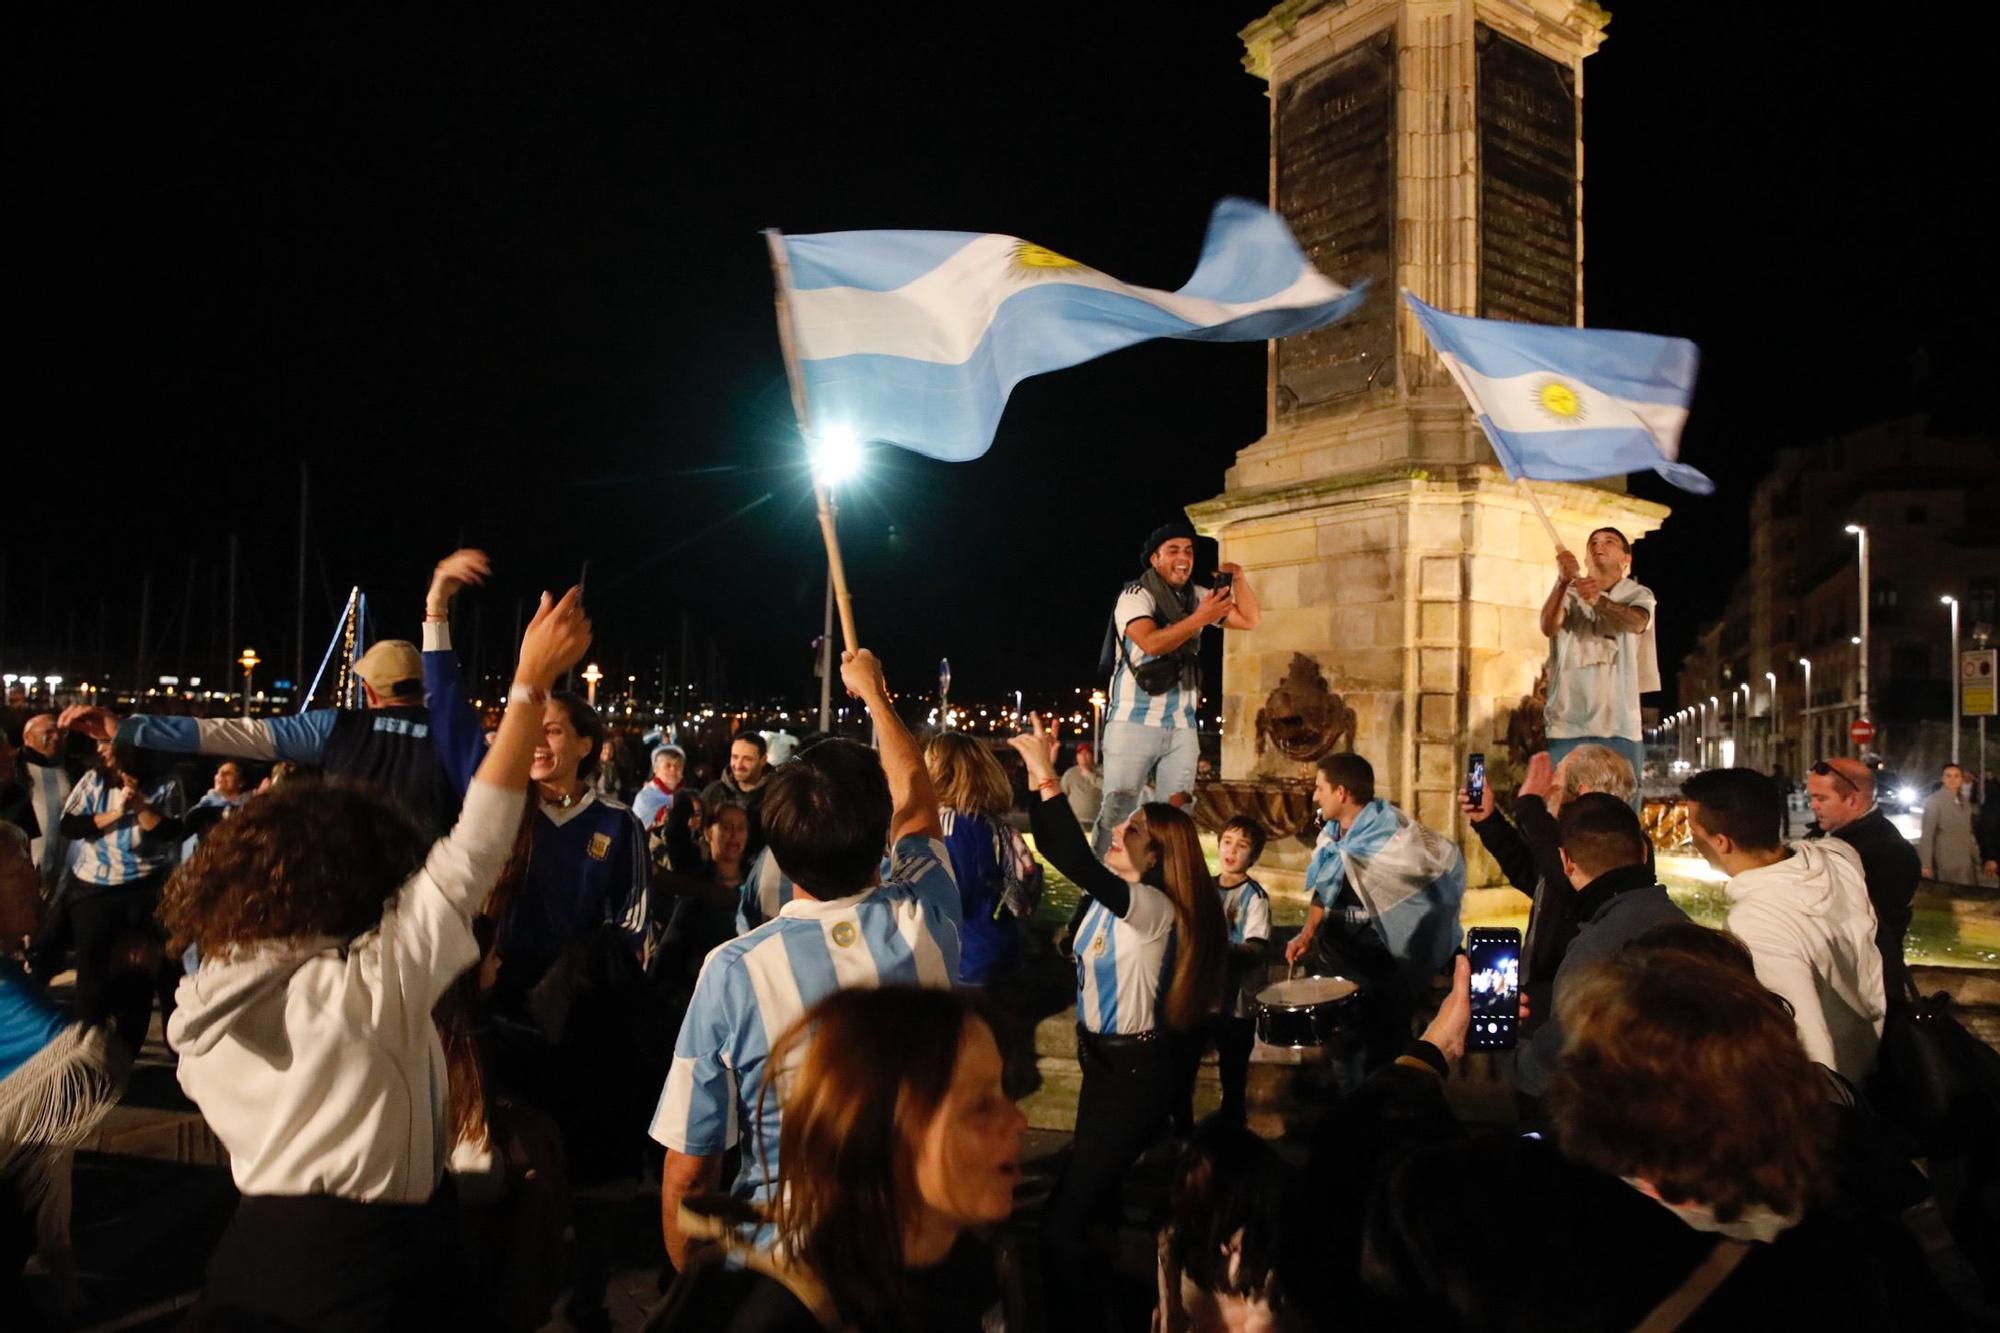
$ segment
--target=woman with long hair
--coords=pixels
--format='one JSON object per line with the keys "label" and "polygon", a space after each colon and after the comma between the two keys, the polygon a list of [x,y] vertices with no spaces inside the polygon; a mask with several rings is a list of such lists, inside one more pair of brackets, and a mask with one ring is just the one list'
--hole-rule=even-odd
{"label": "woman with long hair", "polygon": [[[982,1233],[1011,1214],[1025,1117],[1004,1091],[999,1051],[989,1027],[962,996],[945,990],[899,987],[840,989],[819,1002],[777,1040],[770,1054],[784,1115],[778,1145],[748,1141],[744,1151],[778,1154],[778,1184],[768,1216],[715,1196],[682,1204],[688,1229],[746,1254],[741,1267],[698,1258],[647,1327],[659,1333],[744,1333],[849,1328],[896,1333],[968,1333],[996,1327],[1022,1327],[1011,1259]],[[744,1233],[766,1222],[765,1248],[748,1246]]]}
{"label": "woman with long hair", "polygon": [[170,1035],[180,1055],[179,1080],[225,1148],[243,1201],[212,1258],[202,1305],[219,1325],[240,1326],[241,1316],[309,1328],[446,1327],[465,1293],[455,1285],[455,1219],[439,1186],[449,1133],[445,1120],[446,1065],[430,1013],[448,985],[479,958],[471,924],[513,848],[549,689],[589,644],[589,625],[574,589],[553,605],[546,596],[528,627],[501,726],[448,836],[429,844],[397,803],[377,787],[294,780],[259,797],[207,838],[161,896],[160,915],[179,949],[196,945],[201,964],[182,981]]}
{"label": "woman with long hair", "polygon": [[1015,833],[1003,822],[1014,801],[1009,778],[984,743],[960,732],[943,732],[931,738],[925,749],[926,765],[938,795],[948,856],[962,898],[963,920],[960,983],[983,986],[1017,968],[1021,950],[1020,930],[1005,898],[1009,875],[1016,872]]}
{"label": "woman with long hair", "polygon": [[1192,819],[1174,805],[1148,802],[1115,830],[1105,861],[1099,863],[1063,795],[1054,767],[1055,740],[1036,717],[1033,734],[1013,738],[1038,797],[1029,803],[1038,851],[1092,900],[1076,931],[1078,1050],[1082,1075],[1073,1152],[1046,1208],[1045,1246],[1057,1308],[1090,1309],[1085,1230],[1094,1215],[1114,1200],[1127,1171],[1168,1122],[1179,1085],[1179,1043],[1205,1022],[1220,1000],[1228,938],[1219,898]]}

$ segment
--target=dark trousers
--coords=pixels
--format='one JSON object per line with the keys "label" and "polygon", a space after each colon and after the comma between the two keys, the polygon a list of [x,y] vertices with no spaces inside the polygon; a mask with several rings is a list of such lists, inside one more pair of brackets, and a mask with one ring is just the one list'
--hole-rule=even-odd
{"label": "dark trousers", "polygon": [[1179,1064],[1172,1121],[1175,1132],[1184,1138],[1192,1135],[1194,1123],[1193,1094],[1202,1056],[1212,1047],[1216,1051],[1222,1098],[1217,1114],[1225,1122],[1241,1126],[1247,1121],[1247,1076],[1249,1060],[1255,1041],[1255,1020],[1218,1012],[1196,1031],[1174,1038]]}
{"label": "dark trousers", "polygon": [[121,942],[129,944],[134,936],[156,941],[162,936],[153,914],[166,872],[159,872],[120,886],[102,889],[67,876],[61,895],[64,914],[47,919],[31,951],[37,973],[45,979],[60,969],[62,949],[73,939],[76,955],[75,1018],[88,1026],[109,1022],[134,1052],[144,1044],[157,979],[155,966],[135,967],[118,957]]}
{"label": "dark trousers", "polygon": [[485,1327],[467,1290],[449,1177],[424,1204],[367,1203],[325,1195],[245,1196],[211,1258],[203,1298],[185,1327],[200,1331],[263,1329],[315,1330],[321,1333],[372,1333],[376,1330]]}
{"label": "dark trousers", "polygon": [[1103,1324],[1101,1276],[1111,1264],[1087,1253],[1087,1230],[1092,1221],[1115,1207],[1126,1173],[1169,1121],[1184,1059],[1176,1042],[1166,1037],[1145,1041],[1102,1037],[1080,1031],[1078,1055],[1082,1079],[1072,1151],[1047,1205],[1043,1229],[1052,1327],[1091,1327]]}

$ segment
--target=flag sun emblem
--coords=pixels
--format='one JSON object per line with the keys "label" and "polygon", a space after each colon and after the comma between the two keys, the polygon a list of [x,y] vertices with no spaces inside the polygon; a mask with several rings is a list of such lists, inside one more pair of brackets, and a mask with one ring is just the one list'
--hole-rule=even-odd
{"label": "flag sun emblem", "polygon": [[1551,379],[1540,385],[1534,392],[1535,403],[1546,415],[1560,422],[1571,423],[1583,420],[1586,414],[1579,394],[1574,387],[1560,380]]}
{"label": "flag sun emblem", "polygon": [[1050,270],[1072,269],[1082,267],[1078,262],[1044,247],[1026,242],[1020,242],[1013,249],[1013,263],[1017,270],[1032,275],[1046,274]]}
{"label": "flag sun emblem", "polygon": [[857,934],[856,927],[852,922],[842,921],[835,924],[830,932],[831,940],[836,946],[844,948],[851,946],[855,941]]}

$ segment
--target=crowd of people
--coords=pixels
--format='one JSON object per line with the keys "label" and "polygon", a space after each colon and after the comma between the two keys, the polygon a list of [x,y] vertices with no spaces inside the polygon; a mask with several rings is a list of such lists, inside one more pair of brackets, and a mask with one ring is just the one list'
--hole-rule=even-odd
{"label": "crowd of people", "polygon": [[[379,642],[355,664],[365,705],[268,719],[117,716],[93,707],[31,717],[0,765],[0,1309],[33,1317],[22,1274],[31,1252],[69,1295],[69,1155],[115,1102],[157,1003],[181,1086],[224,1146],[241,1200],[208,1265],[193,1328],[607,1328],[606,1285],[641,1191],[658,1183],[659,1331],[1296,1328],[1990,1327],[2000,1286],[2000,1179],[1994,1134],[1922,1137],[1892,1114],[1896,1025],[1918,1000],[1902,954],[1914,892],[1956,825],[1915,849],[1880,815],[1866,765],[1832,757],[1808,776],[1815,836],[1788,840],[1785,794],[1762,773],[1713,769],[1683,784],[1693,848],[1726,879],[1727,931],[1695,925],[1663,888],[1639,814],[1636,707],[1649,673],[1652,594],[1629,579],[1631,544],[1610,528],[1591,535],[1587,569],[1565,556],[1541,620],[1551,643],[1550,743],[1511,798],[1468,788],[1459,803],[1480,848],[1533,905],[1519,956],[1519,1049],[1499,1059],[1518,1101],[1508,1129],[1463,1123],[1445,1084],[1473,1034],[1472,970],[1461,946],[1466,850],[1387,798],[1367,757],[1340,750],[1312,763],[1318,832],[1302,928],[1281,942],[1260,870],[1269,830],[1248,815],[1219,823],[1212,867],[1193,810],[1202,629],[1256,630],[1260,611],[1241,569],[1196,588],[1193,530],[1172,522],[1151,534],[1107,633],[1112,706],[1102,768],[1036,722],[1009,747],[1028,784],[1023,839],[1015,787],[992,749],[964,734],[913,735],[872,652],[842,653],[840,681],[866,712],[876,743],[735,734],[724,755],[674,737],[623,734],[560,683],[591,639],[579,591],[541,599],[495,727],[470,701],[449,632],[453,599],[492,574],[480,552],[456,551],[433,571],[419,643]],[[1323,1061],[1298,1081],[1285,1143],[1253,1133],[1251,1071],[1261,984],[1275,963],[1353,983]],[[1076,1124],[1045,1201],[1027,1201],[1022,1097],[1037,1077],[1032,962],[1055,946],[1075,968]],[[1083,895],[1067,926],[1042,936],[1044,862]],[[1177,1153],[1158,1207],[1130,1216],[1142,1160]],[[1212,1049],[1223,1096],[1215,1115],[1194,1118],[1197,1070]],[[1121,1222],[1155,1235],[1134,1287]],[[73,965],[67,1004],[49,985]]]}

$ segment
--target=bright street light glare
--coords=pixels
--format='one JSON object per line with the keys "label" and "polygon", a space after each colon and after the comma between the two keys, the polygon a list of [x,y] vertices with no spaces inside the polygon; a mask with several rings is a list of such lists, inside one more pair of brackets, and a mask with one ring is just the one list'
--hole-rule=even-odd
{"label": "bright street light glare", "polygon": [[1864,529],[1858,524],[1847,524],[1844,529],[1846,533],[1854,535],[1860,534]]}
{"label": "bright street light glare", "polygon": [[838,486],[859,473],[863,459],[860,443],[852,428],[842,424],[834,424],[821,429],[810,451],[810,461],[815,480],[824,485]]}

